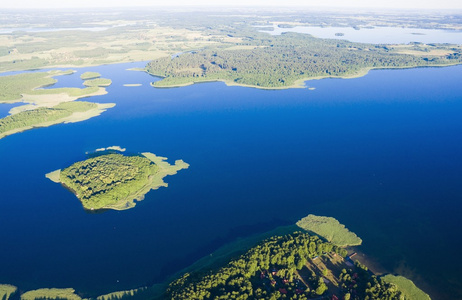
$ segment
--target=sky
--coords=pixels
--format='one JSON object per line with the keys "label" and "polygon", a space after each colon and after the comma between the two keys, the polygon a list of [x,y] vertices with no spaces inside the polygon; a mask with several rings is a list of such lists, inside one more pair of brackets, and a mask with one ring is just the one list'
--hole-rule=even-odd
{"label": "sky", "polygon": [[0,8],[35,8],[39,7],[44,8],[103,7],[128,7],[151,6],[197,6],[201,5],[214,6],[279,6],[304,6],[327,7],[356,7],[377,8],[400,9],[420,8],[421,9],[462,9],[462,0],[173,0],[175,1],[167,0],[39,0],[12,0],[8,1],[1,1]]}

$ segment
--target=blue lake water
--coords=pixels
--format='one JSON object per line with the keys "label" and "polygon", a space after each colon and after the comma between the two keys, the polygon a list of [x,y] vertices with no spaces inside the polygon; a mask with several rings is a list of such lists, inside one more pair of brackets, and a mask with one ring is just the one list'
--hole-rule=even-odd
{"label": "blue lake water", "polygon": [[[46,287],[72,287],[87,296],[135,287],[159,281],[232,240],[294,222],[310,213],[335,217],[363,239],[362,250],[389,270],[409,277],[436,299],[447,299],[448,293],[462,299],[461,261],[457,259],[462,245],[462,184],[462,84],[462,66],[435,68],[372,71],[365,77],[353,79],[327,79],[307,82],[316,90],[300,89],[271,91],[240,87],[228,87],[222,83],[207,83],[172,89],[157,89],[149,86],[149,81],[158,80],[145,73],[125,70],[144,65],[136,63],[78,69],[77,73],[62,77],[68,86],[81,86],[80,74],[85,71],[97,71],[113,81],[106,95],[86,99],[97,102],[116,102],[117,106],[88,121],[26,131],[0,140],[0,242],[0,282],[14,284],[25,290]],[[85,212],[76,197],[67,190],[45,178],[44,174],[85,158],[85,152],[117,144],[132,152],[149,152],[168,157],[170,162],[183,158],[191,167],[165,179],[169,187],[150,192],[134,209],[93,214]],[[127,83],[143,83],[141,87],[123,87]]]}
{"label": "blue lake water", "polygon": [[[384,27],[362,28],[357,29],[350,27],[327,27],[305,26],[297,26],[293,28],[280,28],[275,26],[273,31],[264,31],[272,35],[279,35],[285,32],[293,32],[309,34],[319,38],[344,39],[354,42],[380,44],[398,44],[402,43],[406,44],[411,42],[430,43],[445,43],[462,44],[462,30],[446,30],[430,29],[414,28],[392,27]],[[343,33],[343,36],[336,36],[336,33]]]}

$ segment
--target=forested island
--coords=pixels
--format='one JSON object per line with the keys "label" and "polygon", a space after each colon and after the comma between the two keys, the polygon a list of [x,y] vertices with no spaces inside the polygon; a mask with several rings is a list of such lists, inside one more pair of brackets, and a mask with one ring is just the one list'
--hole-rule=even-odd
{"label": "forested island", "polygon": [[[60,183],[67,188],[72,191],[81,202],[83,207],[88,210],[99,210],[104,209],[125,210],[135,207],[137,201],[141,201],[150,190],[169,186],[163,180],[164,176],[176,174],[179,170],[188,168],[190,166],[181,160],[177,160],[174,165],[170,165],[165,158],[147,152],[140,155],[123,155],[119,153],[112,153],[95,156],[83,161],[77,162],[66,168],[46,174],[46,177],[55,182]],[[113,147],[110,148],[117,150]]]}
{"label": "forested island", "polygon": [[192,51],[173,57],[165,57],[154,60],[147,65],[146,72],[164,78],[151,84],[156,87],[164,87],[188,85],[196,82],[217,81],[223,81],[230,85],[240,85],[264,88],[277,88],[302,87],[305,80],[332,77],[339,77],[344,78],[362,76],[372,69],[391,68],[409,68],[413,67],[453,65],[462,63],[462,49],[456,45],[423,45],[417,44],[406,47],[395,47],[388,45],[379,45],[349,42],[344,40],[319,39],[306,34],[286,33],[279,36],[270,36],[259,33],[243,33],[238,32],[234,33],[243,40],[238,46],[231,48],[221,48]]}

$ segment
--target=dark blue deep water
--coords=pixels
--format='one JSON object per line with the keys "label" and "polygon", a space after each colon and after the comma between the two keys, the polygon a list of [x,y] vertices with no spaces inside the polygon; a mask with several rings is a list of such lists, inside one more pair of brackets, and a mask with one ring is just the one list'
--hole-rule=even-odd
{"label": "dark blue deep water", "polygon": [[[86,296],[136,287],[161,280],[231,240],[294,222],[310,213],[335,217],[363,239],[362,250],[389,271],[407,276],[437,299],[462,298],[461,259],[462,237],[462,67],[372,71],[365,77],[354,79],[329,79],[307,82],[317,90],[299,89],[271,91],[240,87],[228,87],[222,83],[206,83],[180,88],[158,89],[148,86],[155,79],[145,73],[125,70],[143,63],[81,68],[76,74],[57,78],[59,86],[81,86],[80,74],[86,71],[96,71],[113,80],[107,95],[88,99],[97,102],[114,102],[118,105],[97,117],[81,123],[57,125],[16,134],[0,140],[0,282],[17,285],[23,290],[46,287],[72,287]],[[85,152],[113,145],[125,147],[131,152],[149,152],[168,157],[171,162],[183,158],[191,167],[165,179],[170,186],[152,192],[132,210],[87,214],[73,194],[45,178],[44,174],[85,158]],[[127,83],[143,83],[142,87],[123,87]],[[0,114],[5,115],[11,106],[0,106]]]}

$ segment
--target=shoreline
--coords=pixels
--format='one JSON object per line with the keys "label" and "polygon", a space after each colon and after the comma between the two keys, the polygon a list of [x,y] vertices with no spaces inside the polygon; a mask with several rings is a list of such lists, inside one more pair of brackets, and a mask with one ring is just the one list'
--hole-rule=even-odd
{"label": "shoreline", "polygon": [[102,104],[100,103],[96,103],[97,107],[84,112],[75,112],[71,115],[54,121],[50,121],[37,124],[14,129],[0,134],[0,139],[1,139],[7,136],[26,131],[32,129],[52,126],[53,125],[64,123],[65,124],[70,123],[74,123],[87,120],[100,115],[108,109],[113,107],[117,104],[113,103],[106,103]]}
{"label": "shoreline", "polygon": [[[383,67],[372,67],[364,68],[360,69],[357,73],[353,74],[340,76],[336,76],[328,75],[324,76],[306,77],[295,80],[293,84],[288,86],[276,87],[268,87],[237,83],[231,80],[227,79],[214,79],[195,81],[193,80],[188,82],[177,84],[159,86],[155,86],[154,83],[162,81],[162,79],[158,81],[152,82],[150,84],[152,87],[161,89],[166,88],[176,88],[188,86],[195,84],[203,83],[216,82],[224,82],[228,86],[237,86],[253,88],[264,90],[283,90],[295,88],[307,88],[306,82],[313,80],[330,79],[352,79],[359,78],[365,76],[372,70],[385,70],[406,69],[429,68],[433,68],[448,67],[453,66],[462,65],[462,63],[454,63],[452,64],[442,64],[423,66],[412,66],[390,67],[385,68]],[[150,75],[155,77],[162,78],[166,78],[152,73],[151,73],[146,70],[138,70],[145,72]]]}

